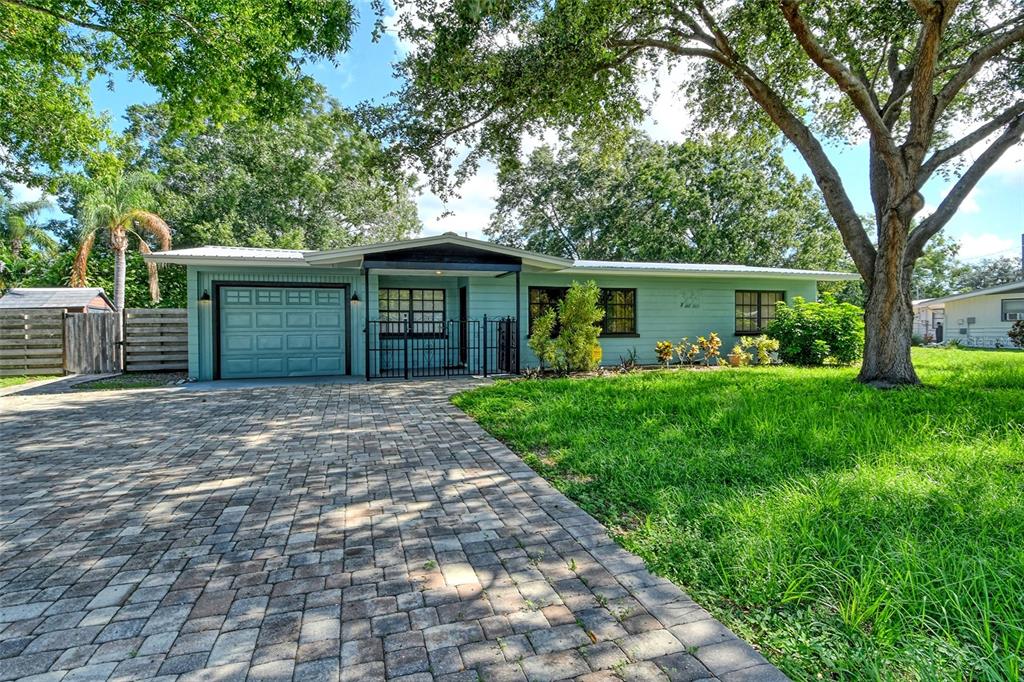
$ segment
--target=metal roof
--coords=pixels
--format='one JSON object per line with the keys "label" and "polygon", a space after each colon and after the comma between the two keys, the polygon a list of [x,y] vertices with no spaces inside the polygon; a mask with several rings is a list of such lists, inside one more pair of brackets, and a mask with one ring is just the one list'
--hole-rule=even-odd
{"label": "metal roof", "polygon": [[926,300],[928,305],[944,304],[947,302],[961,300],[983,295],[991,295],[1005,293],[1024,293],[1024,280],[1019,281],[976,290],[969,292],[934,298]]}
{"label": "metal roof", "polygon": [[86,307],[98,296],[102,297],[113,310],[113,305],[107,297],[102,288],[94,287],[82,288],[12,288],[0,298],[0,308],[7,309],[36,308],[56,308],[61,309]]}
{"label": "metal roof", "polygon": [[448,243],[522,258],[524,263],[543,270],[570,274],[581,271],[608,274],[642,274],[680,276],[784,277],[800,279],[827,280],[855,280],[860,277],[855,273],[761,267],[726,264],[703,264],[580,260],[574,261],[451,234],[386,243],[356,246],[332,251],[312,251],[239,247],[208,246],[153,253],[143,256],[147,261],[189,264],[237,265],[241,264],[333,266],[361,267],[363,255]]}
{"label": "metal roof", "polygon": [[859,279],[859,274],[828,271],[787,268],[760,267],[730,264],[706,264],[684,263],[576,260],[573,267],[574,270],[637,273],[718,276],[724,275],[735,276],[789,276],[799,278],[822,280],[852,280]]}

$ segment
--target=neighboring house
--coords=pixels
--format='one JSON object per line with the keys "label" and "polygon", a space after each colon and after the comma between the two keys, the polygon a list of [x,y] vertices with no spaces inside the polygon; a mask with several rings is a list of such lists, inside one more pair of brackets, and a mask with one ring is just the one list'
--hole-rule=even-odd
{"label": "neighboring house", "polygon": [[918,317],[929,312],[941,311],[944,327],[941,341],[947,342],[955,340],[965,345],[985,347],[1013,347],[1007,333],[1016,320],[1024,320],[1024,280],[992,287],[971,292],[932,299],[915,304],[915,330]]}
{"label": "neighboring house", "polygon": [[114,312],[114,307],[102,288],[68,288],[10,288],[0,299],[0,310],[21,309],[60,309],[69,313]]}
{"label": "neighboring house", "polygon": [[914,314],[913,334],[920,337],[927,342],[942,343],[945,331],[945,311],[942,303],[934,304],[934,299],[921,299],[912,302]]}
{"label": "neighboring house", "polygon": [[775,313],[775,302],[799,297],[817,299],[816,281],[857,279],[855,274],[726,265],[573,261],[448,234],[439,236],[320,252],[211,246],[144,255],[148,262],[187,265],[189,328],[189,374],[199,379],[353,374],[367,377],[410,377],[512,372],[537,362],[526,343],[532,321],[560,300],[571,282],[594,280],[601,288],[605,317],[601,342],[604,364],[614,364],[635,350],[639,361],[653,363],[655,341],[719,333],[729,348],[737,335],[760,333]]}

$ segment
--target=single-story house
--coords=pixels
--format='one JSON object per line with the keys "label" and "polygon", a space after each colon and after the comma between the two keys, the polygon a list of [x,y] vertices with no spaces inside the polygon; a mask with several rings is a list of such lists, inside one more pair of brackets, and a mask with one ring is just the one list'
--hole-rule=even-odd
{"label": "single-story house", "polygon": [[560,300],[572,281],[594,281],[602,288],[601,303],[605,310],[601,342],[604,364],[615,364],[635,351],[639,362],[655,362],[655,341],[720,333],[727,350],[739,335],[760,333],[774,315],[776,302],[800,297],[816,300],[818,281],[856,279],[849,273],[726,265],[569,260],[450,234],[325,251],[207,246],[147,254],[146,261],[187,265],[189,332],[189,375],[198,379],[335,375],[349,374],[369,378],[511,373],[538,362],[526,345],[532,322]]}
{"label": "single-story house", "polygon": [[930,299],[915,303],[915,326],[919,317],[936,316],[943,321],[942,335],[933,333],[937,341],[949,342],[955,340],[965,345],[985,347],[1012,347],[1007,333],[1016,320],[1024,320],[1024,280],[965,293]]}
{"label": "single-story house", "polygon": [[102,288],[92,287],[75,288],[71,287],[59,288],[10,288],[0,299],[0,310],[23,309],[59,309],[70,313],[113,312],[115,307]]}
{"label": "single-story house", "polygon": [[943,303],[932,304],[935,299],[919,299],[912,302],[914,314],[913,327],[913,334],[931,342],[942,343],[945,331],[945,312]]}

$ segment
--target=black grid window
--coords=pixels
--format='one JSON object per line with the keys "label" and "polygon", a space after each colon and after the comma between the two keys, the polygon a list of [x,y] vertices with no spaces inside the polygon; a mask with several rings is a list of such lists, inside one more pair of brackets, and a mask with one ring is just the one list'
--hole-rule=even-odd
{"label": "black grid window", "polygon": [[404,335],[407,320],[410,324],[409,332],[412,336],[423,337],[442,336],[444,332],[445,306],[445,289],[413,289],[381,288],[379,292],[379,318],[381,322],[381,333],[385,336],[399,336]]}
{"label": "black grid window", "polygon": [[[636,289],[602,288],[600,292],[599,305],[606,312],[602,321],[602,336],[635,336],[637,327],[636,306]],[[529,332],[532,333],[535,320],[541,317],[549,310],[556,309],[558,304],[564,299],[568,289],[567,287],[529,287],[529,308],[528,312]],[[555,334],[557,337],[559,331],[556,324]]]}
{"label": "black grid window", "polygon": [[735,326],[737,335],[762,333],[769,322],[775,319],[777,302],[785,300],[785,292],[773,291],[735,291]]}

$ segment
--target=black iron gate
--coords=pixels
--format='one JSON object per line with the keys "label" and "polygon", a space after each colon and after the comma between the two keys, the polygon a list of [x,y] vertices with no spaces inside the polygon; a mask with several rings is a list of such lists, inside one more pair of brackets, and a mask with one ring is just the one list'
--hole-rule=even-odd
{"label": "black iron gate", "polygon": [[507,374],[519,374],[519,356],[517,322],[512,317],[490,318],[484,316],[482,320],[451,320],[443,322],[423,322],[370,320],[366,328],[366,378],[409,378]]}

